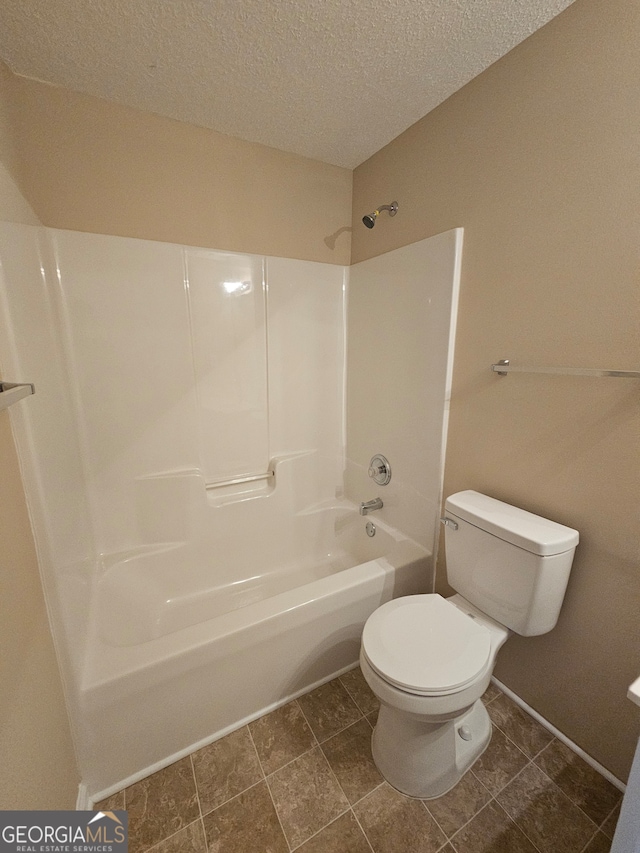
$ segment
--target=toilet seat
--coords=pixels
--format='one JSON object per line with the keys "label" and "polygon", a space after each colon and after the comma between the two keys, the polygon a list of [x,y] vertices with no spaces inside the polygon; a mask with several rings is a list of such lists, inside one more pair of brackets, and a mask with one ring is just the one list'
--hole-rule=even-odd
{"label": "toilet seat", "polygon": [[379,676],[397,688],[416,695],[443,695],[457,692],[465,688],[484,672],[491,656],[491,636],[487,627],[474,620],[438,594],[408,596],[392,600],[381,606],[370,616],[365,625],[362,638],[362,651],[368,663]]}

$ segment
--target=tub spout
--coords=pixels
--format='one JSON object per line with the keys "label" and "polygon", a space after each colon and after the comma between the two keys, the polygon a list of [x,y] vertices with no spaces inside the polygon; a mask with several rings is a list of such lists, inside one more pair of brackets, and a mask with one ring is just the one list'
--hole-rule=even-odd
{"label": "tub spout", "polygon": [[363,516],[368,514],[383,507],[383,502],[379,497],[374,499],[360,503],[359,512]]}

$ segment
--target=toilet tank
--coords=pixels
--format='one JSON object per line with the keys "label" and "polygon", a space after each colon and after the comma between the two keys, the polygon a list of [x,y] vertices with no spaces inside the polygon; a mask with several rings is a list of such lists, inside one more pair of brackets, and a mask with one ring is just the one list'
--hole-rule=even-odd
{"label": "toilet tank", "polygon": [[579,535],[577,531],[474,491],[468,490],[451,495],[445,502],[445,540],[448,582],[462,596],[492,618],[521,635],[532,636],[548,632],[555,626],[563,600]]}

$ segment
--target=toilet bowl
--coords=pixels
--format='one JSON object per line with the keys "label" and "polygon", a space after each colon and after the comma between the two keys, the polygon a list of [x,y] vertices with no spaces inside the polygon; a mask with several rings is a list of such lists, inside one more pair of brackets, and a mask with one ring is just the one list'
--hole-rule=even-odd
{"label": "toilet bowl", "polygon": [[380,607],[366,623],[362,638],[360,665],[365,679],[382,704],[372,740],[374,761],[387,781],[403,793],[424,799],[441,796],[453,787],[487,747],[491,733],[491,724],[480,698],[488,686],[498,650],[511,633],[457,595],[447,600],[434,593],[395,599]]}
{"label": "toilet bowl", "polygon": [[458,593],[446,599],[437,594],[409,596],[386,602],[369,617],[363,631],[360,656],[361,672],[381,704],[372,739],[373,758],[379,770],[391,785],[410,796],[428,799],[441,796],[455,785],[489,745],[492,725],[480,698],[488,686],[499,649],[513,631],[528,637],[551,631],[558,619],[578,539],[577,531],[471,490],[451,495],[446,502],[445,544],[448,581]]}

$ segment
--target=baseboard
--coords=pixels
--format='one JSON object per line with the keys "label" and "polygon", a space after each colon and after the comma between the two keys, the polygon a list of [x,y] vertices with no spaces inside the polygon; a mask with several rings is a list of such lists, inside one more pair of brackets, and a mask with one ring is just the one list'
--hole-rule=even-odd
{"label": "baseboard", "polygon": [[612,784],[622,792],[626,792],[626,785],[592,757],[532,708],[505,685],[493,676],[491,681],[513,701],[551,733],[579,756]]}

